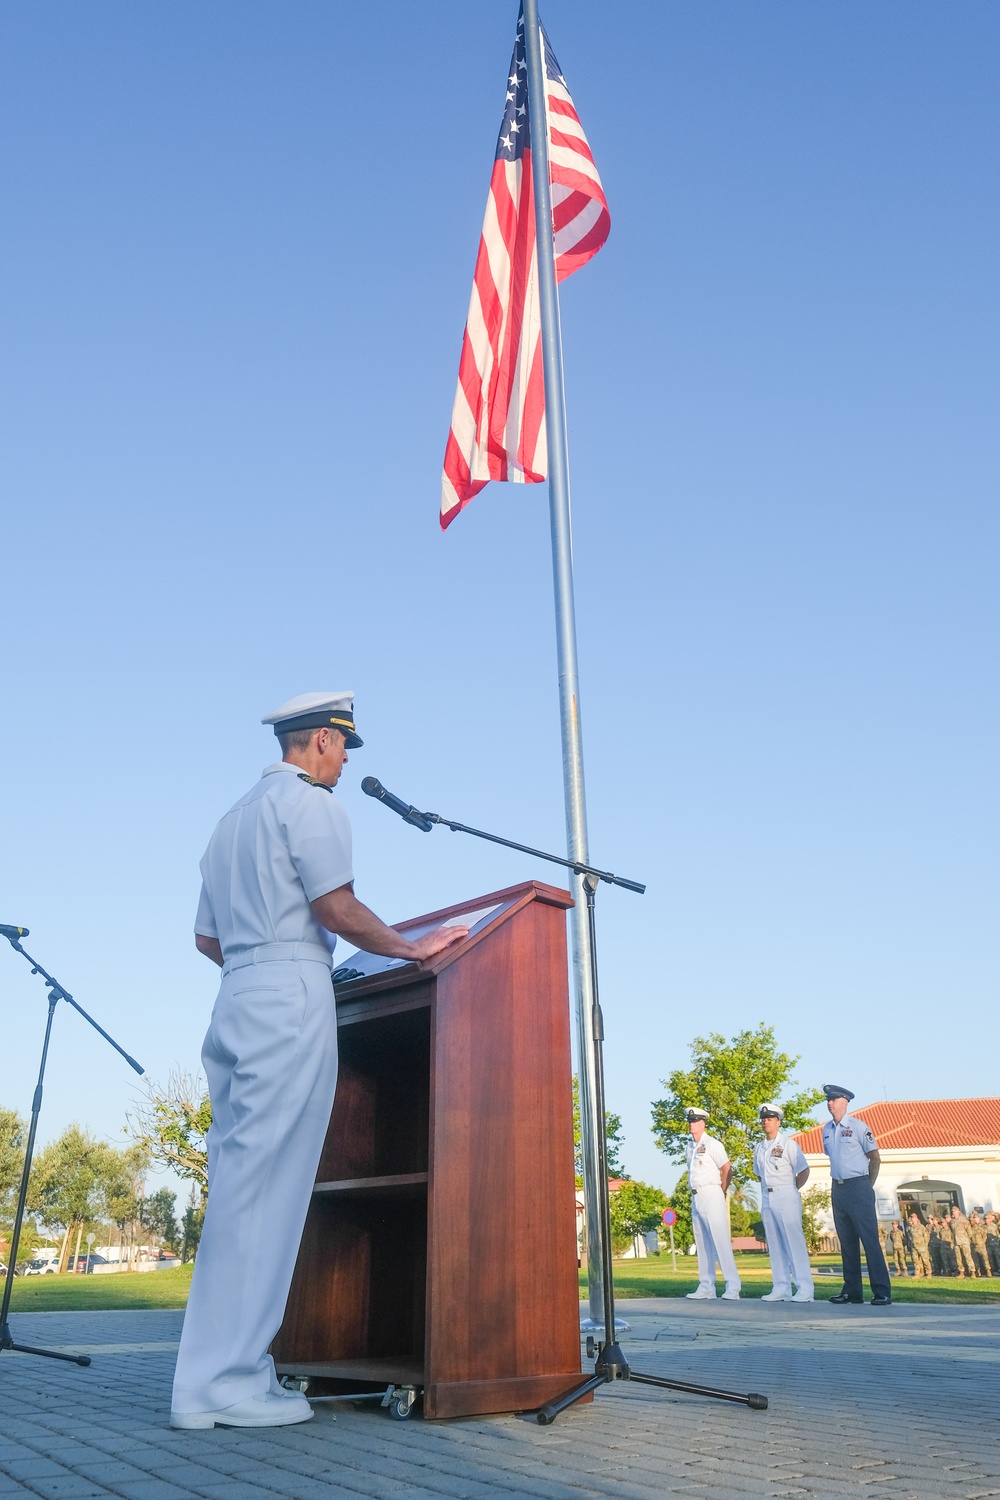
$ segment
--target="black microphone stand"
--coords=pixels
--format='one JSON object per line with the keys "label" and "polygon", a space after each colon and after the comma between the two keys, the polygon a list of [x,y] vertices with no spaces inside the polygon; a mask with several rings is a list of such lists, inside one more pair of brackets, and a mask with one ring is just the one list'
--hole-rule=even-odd
{"label": "black microphone stand", "polygon": [[[598,1180],[600,1185],[599,1224],[603,1266],[604,1338],[596,1342],[590,1336],[587,1341],[587,1355],[595,1357],[594,1373],[538,1409],[536,1415],[539,1425],[550,1425],[562,1411],[603,1385],[622,1380],[745,1405],[754,1410],[767,1410],[768,1397],[754,1392],[743,1394],[642,1373],[632,1369],[617,1341],[608,1178],[605,1089],[603,1055],[604,1033],[603,1018],[599,1001],[595,896],[601,881],[643,894],[646,886],[589,865],[531,847],[432,813],[410,808],[402,815],[405,821],[428,832],[435,823],[560,865],[582,876],[586,896],[592,971],[592,1031],[595,1047],[595,1108],[597,1116]],[[376,781],[368,794],[378,798],[385,792]]]}
{"label": "black microphone stand", "polygon": [[37,1081],[32,1102],[30,1125],[13,1229],[8,1271],[0,1304],[0,1353],[11,1351],[32,1354],[87,1366],[91,1364],[90,1356],[69,1354],[20,1344],[14,1341],[8,1318],[38,1122],[42,1100],[44,1075],[55,1009],[60,998],[68,1003],[142,1076],[144,1070],[73,998],[70,994],[21,947],[20,937],[29,934],[26,928],[1,929],[12,945],[32,966],[32,973],[41,975],[48,991],[48,1012]]}

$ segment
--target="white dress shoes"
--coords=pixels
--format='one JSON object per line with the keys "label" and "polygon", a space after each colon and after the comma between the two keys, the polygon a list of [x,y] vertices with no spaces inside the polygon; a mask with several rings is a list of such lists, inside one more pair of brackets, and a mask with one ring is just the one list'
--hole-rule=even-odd
{"label": "white dress shoes", "polygon": [[765,1301],[774,1302],[794,1300],[791,1293],[778,1290],[772,1290],[771,1292],[762,1296],[760,1300]]}
{"label": "white dress shoes", "polygon": [[798,1289],[790,1300],[799,1303],[812,1303],[814,1300],[814,1295],[812,1289]]}
{"label": "white dress shoes", "polygon": [[686,1294],[687,1299],[692,1300],[704,1300],[708,1299],[715,1300],[716,1296],[714,1289],[710,1290],[705,1288],[700,1287],[693,1292]]}
{"label": "white dress shoes", "polygon": [[720,1300],[741,1300],[741,1290],[738,1288],[728,1288],[723,1292]]}
{"label": "white dress shoes", "polygon": [[270,1427],[296,1424],[311,1419],[314,1413],[307,1400],[300,1393],[284,1390],[279,1393],[269,1392],[251,1397],[220,1410],[204,1412],[171,1412],[170,1427],[184,1429],[210,1429],[216,1426],[241,1427]]}

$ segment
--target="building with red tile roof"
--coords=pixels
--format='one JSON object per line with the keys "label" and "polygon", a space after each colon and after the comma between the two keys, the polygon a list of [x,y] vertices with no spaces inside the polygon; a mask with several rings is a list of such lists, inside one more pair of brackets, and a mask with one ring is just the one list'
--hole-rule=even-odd
{"label": "building with red tile roof", "polygon": [[[850,1113],[869,1124],[878,1142],[881,1166],[876,1188],[879,1218],[889,1220],[916,1209],[924,1215],[943,1212],[955,1202],[967,1213],[973,1208],[995,1210],[1000,1204],[1000,1097],[942,1100],[887,1101],[850,1108]],[[822,1147],[821,1124],[795,1136],[811,1167],[810,1186],[829,1186],[829,1164]]]}

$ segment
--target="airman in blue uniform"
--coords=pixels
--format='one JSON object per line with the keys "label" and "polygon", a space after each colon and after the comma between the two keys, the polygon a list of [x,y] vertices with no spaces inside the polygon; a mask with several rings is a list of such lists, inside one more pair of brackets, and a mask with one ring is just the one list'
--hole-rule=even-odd
{"label": "airman in blue uniform", "polygon": [[833,1217],[842,1252],[844,1283],[841,1293],[830,1300],[833,1305],[864,1302],[860,1246],[864,1246],[873,1306],[888,1306],[891,1302],[891,1285],[878,1230],[874,1188],[880,1164],[877,1142],[869,1125],[846,1111],[855,1094],[841,1086],[823,1085],[831,1120],[822,1129],[823,1147],[830,1160]]}

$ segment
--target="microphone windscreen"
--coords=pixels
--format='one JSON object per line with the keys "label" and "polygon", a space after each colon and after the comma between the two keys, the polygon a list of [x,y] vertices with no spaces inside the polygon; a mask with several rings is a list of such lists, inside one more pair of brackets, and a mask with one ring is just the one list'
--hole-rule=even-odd
{"label": "microphone windscreen", "polygon": [[361,783],[361,788],[364,793],[372,797],[381,797],[384,793],[384,789],[381,783],[375,778],[371,776],[366,776]]}

